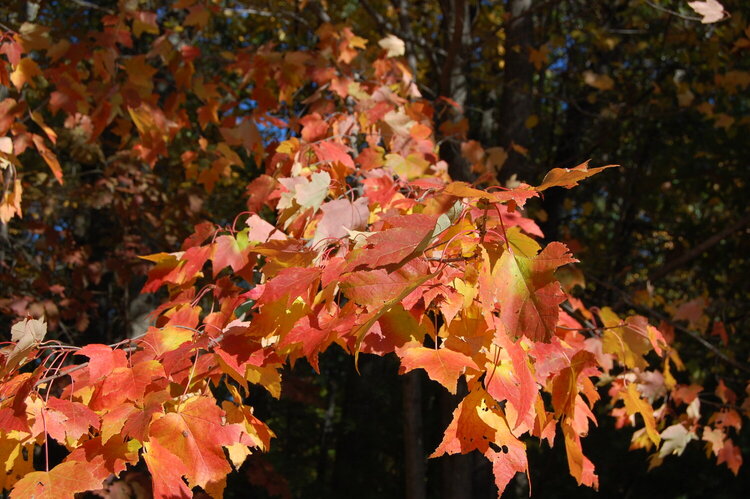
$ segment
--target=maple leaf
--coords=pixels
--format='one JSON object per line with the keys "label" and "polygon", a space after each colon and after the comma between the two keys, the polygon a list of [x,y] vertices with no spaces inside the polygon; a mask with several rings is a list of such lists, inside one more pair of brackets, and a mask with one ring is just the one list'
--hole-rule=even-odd
{"label": "maple leaf", "polygon": [[45,145],[43,137],[39,135],[33,134],[32,136],[32,140],[39,153],[50,168],[58,182],[58,183],[63,184],[63,174],[61,166],[55,154]]}
{"label": "maple leaf", "polygon": [[125,352],[121,350],[114,350],[108,346],[100,344],[89,344],[78,350],[75,354],[89,357],[88,368],[89,374],[92,380],[97,380],[110,373],[116,368],[123,368],[127,367],[127,358]]}
{"label": "maple leaf", "polygon": [[386,50],[386,57],[396,57],[401,56],[405,54],[405,44],[403,40],[392,34],[390,34],[382,39],[378,41],[378,45],[382,48]]}
{"label": "maple leaf", "polygon": [[97,430],[100,426],[100,419],[91,409],[84,404],[54,397],[50,397],[38,418],[34,426],[35,431],[41,431],[46,428],[47,433],[60,443],[65,444],[67,440],[74,442],[80,439],[83,435],[88,433],[90,426]]}
{"label": "maple leaf", "polygon": [[722,4],[715,0],[706,0],[704,1],[698,1],[688,2],[688,5],[697,13],[702,16],[701,22],[704,24],[714,23],[723,20],[727,15]]}
{"label": "maple leaf", "polygon": [[552,187],[563,187],[569,189],[577,185],[579,181],[594,175],[606,169],[618,166],[620,165],[609,165],[588,169],[589,159],[583,163],[573,168],[555,168],[549,171],[545,176],[541,184],[534,188],[538,191],[542,191]]}
{"label": "maple leaf", "polygon": [[422,260],[415,260],[410,262],[394,271],[389,273],[386,269],[377,269],[370,271],[355,271],[344,276],[340,283],[342,291],[352,300],[361,305],[382,306],[392,302],[399,301],[420,285],[427,281],[431,276],[428,272],[428,265]]}
{"label": "maple leaf", "polygon": [[295,198],[302,208],[311,208],[317,210],[327,195],[331,180],[330,175],[326,172],[317,172],[312,174],[309,183],[298,184],[295,189]]}
{"label": "maple leaf", "polygon": [[304,141],[309,142],[314,142],[326,136],[329,125],[325,120],[323,120],[320,114],[315,112],[305,116],[299,120],[299,123],[303,125],[301,136]]}
{"label": "maple leaf", "polygon": [[24,58],[19,61],[10,77],[11,80],[16,88],[20,90],[27,82],[30,86],[35,87],[33,79],[35,77],[42,76],[42,72],[36,62],[30,58]]}
{"label": "maple leaf", "polygon": [[103,481],[111,475],[118,475],[126,469],[127,465],[135,465],[139,459],[138,451],[141,447],[140,443],[134,440],[124,441],[120,439],[111,439],[103,445],[101,437],[96,437],[85,442],[66,457],[65,462],[79,462],[86,465],[93,476],[98,480]]}
{"label": "maple leaf", "polygon": [[45,336],[47,331],[47,326],[45,322],[37,319],[27,318],[11,326],[11,340],[14,344],[13,347],[5,349],[5,364],[2,370],[8,372],[26,363],[30,360],[30,356]]}
{"label": "maple leaf", "polygon": [[631,368],[646,369],[647,363],[643,356],[651,350],[651,345],[648,334],[648,324],[646,319],[642,317],[628,317],[624,324],[610,308],[604,307],[599,311],[599,315],[606,328],[602,335],[602,348],[604,353],[611,353],[616,355],[620,362]]}
{"label": "maple leaf", "polygon": [[579,485],[582,484],[596,488],[598,488],[598,478],[595,473],[593,463],[583,454],[580,436],[567,419],[562,422],[562,427],[566,451],[566,455],[571,476],[575,478]]}
{"label": "maple leaf", "polygon": [[536,255],[538,247],[530,243],[530,239],[519,238],[520,233],[512,227],[508,232],[510,246],[502,255],[493,274],[496,275],[496,284],[501,311],[500,317],[509,335],[514,338],[523,335],[534,341],[549,341],[553,335],[559,312],[558,306],[566,299],[559,283],[554,277],[554,271],[559,267],[566,264],[576,262],[564,244],[556,242],[551,243]]}
{"label": "maple leaf", "polygon": [[675,424],[666,428],[660,435],[663,444],[659,450],[658,457],[663,458],[671,454],[680,455],[684,452],[685,448],[690,441],[698,437],[693,432],[688,430],[683,424]]}
{"label": "maple leaf", "polygon": [[107,443],[109,439],[115,435],[120,435],[142,442],[147,439],[147,432],[154,413],[164,413],[164,405],[171,397],[167,391],[156,389],[144,395],[142,400],[132,404],[125,403],[116,406],[102,417],[102,429],[101,434],[103,442]]}
{"label": "maple leaf", "polygon": [[0,426],[6,433],[13,430],[30,433],[27,411],[27,405],[25,400],[34,387],[34,381],[30,373],[24,373],[11,378],[0,386],[0,395],[4,401],[12,396],[12,401],[9,407],[3,407],[0,411]]}
{"label": "maple leaf", "polygon": [[265,304],[287,297],[287,305],[300,296],[305,297],[311,293],[317,291],[317,283],[322,273],[321,269],[317,268],[292,267],[281,270],[276,276],[271,279],[264,285],[262,294],[258,299],[258,304]]}
{"label": "maple leaf", "polygon": [[430,378],[446,387],[451,393],[456,394],[458,378],[466,372],[467,368],[478,370],[479,368],[471,358],[461,353],[444,348],[428,348],[415,341],[412,341],[395,350],[401,361],[400,373],[405,373],[420,368],[425,370]]}
{"label": "maple leaf", "polygon": [[194,332],[186,326],[182,327],[168,325],[162,328],[149,327],[143,337],[144,349],[151,352],[158,357],[164,356],[164,354],[177,350],[180,346],[193,339]]}
{"label": "maple leaf", "polygon": [[[12,490],[15,483],[28,474],[34,472],[33,461],[35,443],[35,439],[30,436],[25,438],[19,433],[5,430],[0,435],[0,454],[3,460],[0,469],[0,487],[5,490]],[[4,430],[9,427],[3,425]]]}
{"label": "maple leaf", "polygon": [[485,379],[485,385],[487,392],[499,401],[506,400],[514,409],[513,417],[508,417],[509,421],[514,430],[525,421],[530,423],[533,416],[531,410],[538,393],[535,381],[528,362],[528,357],[519,342],[514,342],[510,339],[502,328],[497,328],[495,335],[495,341],[503,350],[508,357],[510,362],[502,362],[499,366],[492,362],[488,368],[488,373]]}
{"label": "maple leaf", "polygon": [[326,140],[313,145],[313,149],[314,149],[318,158],[322,162],[339,162],[345,166],[352,169],[355,167],[354,162],[344,145],[332,142]]}
{"label": "maple leaf", "polygon": [[644,400],[643,400],[638,392],[635,384],[629,383],[626,389],[620,392],[619,396],[625,403],[625,409],[630,416],[639,413],[643,417],[647,434],[655,445],[659,445],[660,441],[660,436],[656,429],[656,425],[653,408]]}
{"label": "maple leaf", "polygon": [[726,435],[722,429],[716,428],[705,427],[701,439],[706,442],[706,450],[707,454],[712,453],[717,456],[723,446]]}
{"label": "maple leaf", "polygon": [[395,305],[380,316],[374,324],[371,330],[364,336],[361,349],[366,353],[373,353],[377,355],[383,355],[390,353],[412,341],[422,344],[427,333],[425,326],[417,321],[414,316],[404,309],[403,302]]}
{"label": "maple leaf", "polygon": [[157,441],[153,440],[145,443],[143,458],[152,477],[153,497],[160,499],[189,499],[193,497],[192,492],[185,482],[182,477],[188,473],[188,467],[182,459],[174,455]]}
{"label": "maple leaf", "polygon": [[248,240],[252,242],[265,242],[271,240],[282,240],[287,239],[285,235],[275,227],[260,217],[256,214],[252,214],[247,220],[246,223],[248,226]]}
{"label": "maple leaf", "polygon": [[[207,490],[222,482],[231,469],[222,447],[230,445],[239,439],[242,430],[239,425],[225,425],[222,421],[224,414],[212,398],[204,396],[195,396],[178,405],[178,411],[164,415],[156,414],[149,429],[149,442],[155,442],[184,463],[184,474],[192,486],[199,486]],[[163,468],[164,460],[159,459],[159,468]]]}
{"label": "maple leaf", "polygon": [[300,319],[288,334],[286,334],[280,344],[281,347],[289,345],[300,344],[303,352],[314,369],[319,372],[319,368],[318,355],[335,339],[336,333],[328,328],[321,328],[313,326],[310,322],[310,318],[306,316]]}
{"label": "maple leaf", "polygon": [[116,368],[106,377],[102,386],[102,391],[103,397],[120,400],[125,399],[136,402],[141,400],[146,392],[148,386],[152,383],[161,379],[165,379],[164,367],[161,363],[155,360],[149,360],[142,362],[136,363],[132,368],[128,367]]}
{"label": "maple leaf", "polygon": [[464,454],[477,450],[485,455],[493,464],[493,472],[499,497],[509,482],[517,472],[527,472],[528,468],[525,444],[516,438],[510,430],[503,411],[485,391],[480,388],[471,391],[461,402],[454,412],[452,420],[445,432],[442,442],[430,457],[438,457],[444,454]]}
{"label": "maple leaf", "polygon": [[218,237],[214,244],[214,249],[212,257],[214,274],[215,275],[227,266],[231,267],[233,271],[237,272],[246,266],[249,262],[249,252],[246,250],[248,246],[248,231],[245,230],[238,233],[234,236],[230,235],[223,235]]}
{"label": "maple leaf", "polygon": [[49,471],[37,471],[28,474],[16,483],[10,494],[10,499],[23,499],[27,498],[40,499],[73,499],[77,493],[84,492],[101,488],[103,482],[93,476],[87,464],[76,461],[68,461],[57,465]]}
{"label": "maple leaf", "polygon": [[734,445],[731,439],[726,439],[722,448],[718,451],[717,458],[717,464],[727,463],[726,464],[732,472],[736,477],[743,462],[741,451],[739,447]]}
{"label": "maple leaf", "polygon": [[420,256],[434,238],[450,226],[451,222],[448,215],[437,216],[418,214],[388,218],[383,222],[388,224],[388,228],[374,233],[368,237],[366,246],[358,252],[348,268],[353,269],[363,265],[370,268],[386,267],[390,265],[398,265],[410,259],[410,257]]}
{"label": "maple leaf", "polygon": [[537,191],[524,184],[519,185],[517,188],[489,192],[474,188],[465,182],[451,182],[445,188],[444,192],[449,195],[463,198],[480,199],[486,199],[492,202],[499,203],[504,203],[510,201],[514,202],[518,206],[523,206],[528,199],[539,196]]}
{"label": "maple leaf", "polygon": [[320,209],[324,213],[316,228],[315,234],[312,241],[312,246],[317,247],[318,243],[327,239],[336,239],[344,237],[348,235],[350,230],[359,230],[364,228],[369,217],[368,198],[362,196],[353,203],[347,199],[342,199],[330,201],[321,205]]}

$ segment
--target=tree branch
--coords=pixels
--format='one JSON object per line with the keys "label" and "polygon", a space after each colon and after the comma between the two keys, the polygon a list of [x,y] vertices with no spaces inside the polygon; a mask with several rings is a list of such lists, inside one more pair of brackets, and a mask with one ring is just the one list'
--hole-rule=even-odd
{"label": "tree branch", "polygon": [[621,295],[624,302],[640,313],[650,316],[655,319],[665,322],[674,328],[674,329],[686,334],[699,343],[718,357],[728,364],[744,372],[750,373],[750,367],[728,356],[723,352],[704,338],[698,333],[675,323],[663,314],[649,307],[637,304],[632,301],[628,293],[613,285],[588,274],[585,274],[587,278],[604,287]]}
{"label": "tree branch", "polygon": [[745,216],[711,236],[693,248],[679,256],[667,262],[652,272],[649,272],[649,280],[653,282],[662,278],[674,270],[686,264],[723,240],[732,234],[742,229],[750,223],[750,211]]}

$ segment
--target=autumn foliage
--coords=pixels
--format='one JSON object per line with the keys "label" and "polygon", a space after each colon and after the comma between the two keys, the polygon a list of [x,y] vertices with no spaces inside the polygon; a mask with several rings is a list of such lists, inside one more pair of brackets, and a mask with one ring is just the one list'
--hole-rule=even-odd
{"label": "autumn foliage", "polygon": [[[609,308],[590,309],[570,292],[575,283],[559,281],[559,268],[573,274],[577,260],[563,242],[540,243],[542,231],[524,212],[526,203],[555,187],[572,188],[593,175],[619,175],[616,165],[551,169],[539,185],[497,186],[480,145],[476,171],[490,171],[473,184],[452,181],[437,151],[446,136],[465,142],[467,124],[449,119],[455,103],[422,97],[397,37],[368,42],[346,27],[324,24],[317,32],[318,46],[289,52],[277,44],[250,45],[236,53],[208,54],[189,44],[175,44],[155,14],[122,1],[123,8],[102,18],[101,29],[77,40],[53,39],[43,26],[29,23],[1,37],[0,83],[10,88],[0,107],[0,154],[5,181],[0,214],[3,223],[12,224],[24,215],[26,162],[46,165],[33,188],[68,181],[63,154],[108,156],[97,202],[127,213],[134,228],[146,217],[166,241],[179,231],[158,224],[160,196],[189,196],[189,191],[160,192],[152,169],[165,164],[180,182],[217,192],[238,179],[234,169],[251,162],[261,170],[246,186],[247,210],[226,221],[197,223],[179,251],[143,255],[137,263],[119,268],[123,258],[139,251],[138,241],[105,262],[126,276],[148,273],[142,292],[163,296],[144,335],[119,341],[74,345],[48,333],[64,321],[86,330],[87,303],[73,293],[14,323],[2,355],[0,394],[0,482],[12,497],[70,497],[79,492],[102,489],[103,482],[141,461],[151,474],[154,497],[191,497],[195,487],[221,498],[228,475],[252,454],[272,447],[274,431],[254,415],[248,387],[255,384],[280,397],[283,366],[305,361],[318,371],[320,354],[333,347],[345,350],[356,364],[363,355],[397,355],[403,373],[418,369],[462,399],[433,457],[477,451],[490,460],[499,495],[516,473],[528,473],[526,446],[530,438],[552,443],[562,434],[570,474],[579,484],[598,487],[596,468],[583,451],[602,389],[619,426],[636,426],[632,447],[650,450],[652,466],[699,438],[708,443],[708,453],[737,473],[743,460],[729,433],[743,424],[739,412],[728,405],[702,418],[696,385],[678,384],[673,374],[684,366],[671,344],[672,330],[636,315],[621,317]],[[181,28],[198,32],[219,15],[208,2],[179,1],[174,8],[184,14]],[[45,453],[51,438],[69,451],[61,464],[34,469],[33,456]],[[48,257],[88,280],[93,269],[60,254]],[[737,396],[725,387],[719,396],[736,406]],[[150,50],[136,51],[145,38]],[[200,69],[204,58],[213,70]]]}

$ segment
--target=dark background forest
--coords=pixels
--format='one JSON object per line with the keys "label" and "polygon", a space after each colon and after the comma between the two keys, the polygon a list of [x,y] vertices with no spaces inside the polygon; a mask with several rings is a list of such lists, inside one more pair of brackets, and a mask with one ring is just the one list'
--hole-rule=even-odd
{"label": "dark background forest", "polygon": [[[179,31],[206,55],[272,42],[288,51],[312,47],[322,24],[345,25],[372,43],[391,33],[405,42],[405,61],[414,72],[420,93],[437,103],[436,128],[466,127],[466,138],[482,144],[482,151],[448,136],[439,145],[454,180],[538,183],[550,168],[575,166],[590,159],[592,165],[619,164],[573,190],[554,189],[528,206],[527,214],[538,222],[547,240],[566,241],[582,264],[565,277],[589,306],[610,306],[619,313],[636,312],[668,326],[687,369],[674,375],[683,383],[701,383],[708,394],[704,404],[722,405],[713,395],[718,377],[738,394],[745,393],[750,363],[750,209],[748,205],[750,141],[750,4],[739,0],[723,0],[727,18],[707,25],[684,1],[483,0],[210,1],[214,14],[200,33]],[[246,207],[245,186],[263,170],[251,157],[208,191],[200,180],[183,178],[180,144],[192,140],[188,134],[175,138],[172,156],[158,161],[152,169],[117,160],[118,137],[106,136],[94,144],[72,127],[57,143],[66,183],[57,186],[42,159],[26,161],[24,196],[30,201],[22,219],[3,224],[0,245],[0,305],[5,330],[16,315],[44,312],[60,339],[111,343],[135,331],[161,298],[158,294],[139,295],[147,263],[135,256],[178,249],[195,224],[207,218],[225,224]],[[277,434],[269,453],[254,455],[229,481],[226,497],[397,497],[488,498],[496,495],[488,463],[473,455],[424,459],[436,448],[458,400],[418,371],[399,377],[397,359],[362,356],[357,373],[349,356],[333,348],[320,357],[320,376],[303,360],[284,371],[282,399],[276,400],[259,388],[250,395],[257,413]],[[745,497],[750,491],[750,476],[743,467],[738,476],[708,457],[702,441],[692,442],[681,457],[668,456],[662,465],[649,471],[646,451],[628,451],[632,429],[616,429],[604,407],[583,447],[600,474],[600,491],[580,488],[565,471],[565,448],[529,443],[532,497]],[[73,39],[101,26],[100,17],[118,8],[117,2],[72,0],[40,2],[9,0],[0,5],[0,28],[18,30],[26,21],[50,26],[53,36]],[[157,14],[160,26],[181,26],[189,14],[163,2],[130,0]],[[528,480],[519,474],[503,497],[528,497]],[[60,260],[78,260],[75,272],[68,266],[39,266],[39,260]],[[745,455],[750,451],[750,436],[744,427],[735,440]],[[261,128],[264,144],[280,139],[285,131]],[[132,51],[144,51],[154,37],[146,31]],[[126,188],[105,190],[109,178],[127,179]],[[209,75],[214,70],[211,57],[203,57],[199,69]],[[409,487],[415,477],[425,477],[425,486]],[[720,321],[726,330],[726,342],[714,325]],[[47,283],[64,284],[65,294]],[[0,102],[9,94],[0,86]]]}

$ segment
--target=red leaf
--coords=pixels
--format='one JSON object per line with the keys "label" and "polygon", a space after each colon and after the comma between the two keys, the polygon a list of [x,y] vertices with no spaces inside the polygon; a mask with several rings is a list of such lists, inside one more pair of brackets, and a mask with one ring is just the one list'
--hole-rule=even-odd
{"label": "red leaf", "polygon": [[731,439],[726,439],[724,442],[724,446],[718,451],[717,464],[727,463],[726,464],[736,477],[743,461],[741,451],[739,447],[734,445]]}
{"label": "red leaf", "polygon": [[559,283],[554,278],[553,272],[557,267],[576,261],[570,254],[563,243],[552,242],[538,255],[526,253],[527,248],[510,249],[502,255],[496,268],[497,272],[495,279],[501,310],[501,318],[510,336],[514,338],[524,335],[534,341],[549,341],[553,335],[559,312],[559,305],[566,299]]}
{"label": "red leaf", "polygon": [[303,125],[301,136],[304,141],[311,142],[321,139],[325,136],[328,130],[328,123],[324,121],[319,113],[312,113],[299,120],[299,123]]}
{"label": "red leaf", "polygon": [[165,378],[164,370],[161,364],[155,360],[136,363],[132,368],[125,367],[115,369],[110,375],[106,377],[102,387],[103,397],[119,400],[130,400],[136,402],[143,399],[147,387],[156,380]]}
{"label": "red leaf", "polygon": [[424,281],[429,273],[429,268],[424,260],[414,260],[393,272],[389,272],[384,269],[378,269],[370,271],[358,271],[350,273],[343,278],[340,284],[343,291],[350,299],[361,305],[376,306],[382,306],[405,292],[409,292],[420,280]]}
{"label": "red leaf", "polygon": [[294,267],[292,268],[282,269],[275,277],[271,279],[265,284],[262,295],[258,300],[258,304],[265,304],[276,301],[285,296],[289,299],[286,303],[290,303],[298,297],[309,297],[310,294],[317,291],[317,281],[320,277],[322,270],[315,267],[310,268]]}
{"label": "red leaf", "polygon": [[367,245],[350,265],[352,269],[364,265],[371,269],[400,263],[413,254],[419,256],[420,251],[424,250],[432,235],[438,220],[437,216],[416,214],[389,218],[383,220],[390,228],[377,232],[367,238]]}
{"label": "red leaf", "polygon": [[[45,410],[45,419],[50,419],[47,422],[47,430],[55,439],[62,443],[64,442],[64,438],[59,438],[62,432],[69,439],[76,441],[89,431],[89,427],[93,427],[97,431],[100,426],[100,420],[96,413],[95,413],[85,405],[67,400],[51,397],[47,402]],[[49,425],[51,421],[53,425],[60,420],[58,416],[49,417],[52,410],[64,416],[62,423],[62,427],[57,429],[56,434],[53,434],[54,428]]]}
{"label": "red leaf", "polygon": [[498,329],[495,335],[495,340],[510,357],[510,365],[491,367],[487,374],[486,383],[487,392],[498,401],[506,400],[515,410],[515,419],[509,422],[514,429],[523,423],[532,424],[533,414],[531,410],[538,393],[535,381],[528,363],[528,356],[519,343],[514,343],[502,329]]}
{"label": "red leaf", "polygon": [[83,355],[89,357],[88,369],[91,380],[96,380],[110,373],[116,368],[123,368],[127,366],[127,358],[125,352],[121,350],[114,350],[106,345],[98,344],[89,344],[77,351],[75,355]]}
{"label": "red leaf", "polygon": [[249,263],[249,252],[246,251],[247,245],[247,233],[240,232],[236,237],[229,235],[223,235],[218,237],[214,244],[214,251],[212,256],[214,276],[226,267],[230,266],[234,272],[238,272]]}
{"label": "red leaf", "polygon": [[342,144],[329,141],[322,141],[313,146],[314,149],[319,161],[324,162],[339,162],[349,168],[354,169],[355,167],[354,162],[348,152],[347,148]]}

